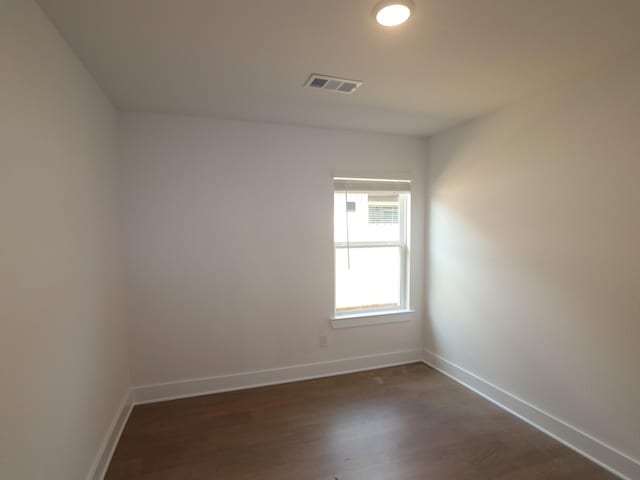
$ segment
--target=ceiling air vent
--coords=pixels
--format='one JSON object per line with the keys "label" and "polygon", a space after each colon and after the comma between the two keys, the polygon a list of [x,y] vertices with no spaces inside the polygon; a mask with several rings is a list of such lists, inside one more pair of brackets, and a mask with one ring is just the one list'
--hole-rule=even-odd
{"label": "ceiling air vent", "polygon": [[361,86],[363,82],[332,77],[324,75],[312,74],[306,82],[305,87],[324,90],[331,91],[343,94],[351,94],[357,90]]}

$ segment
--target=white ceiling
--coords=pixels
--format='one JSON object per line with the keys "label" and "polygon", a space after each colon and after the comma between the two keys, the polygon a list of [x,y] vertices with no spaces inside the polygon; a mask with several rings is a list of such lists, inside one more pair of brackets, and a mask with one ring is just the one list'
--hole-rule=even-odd
{"label": "white ceiling", "polygon": [[[371,11],[377,0],[38,0],[42,7],[118,107],[133,110],[254,120],[425,135],[458,122],[498,108],[534,90],[581,74],[639,44],[640,0],[416,0],[416,13],[406,25],[388,30],[374,23]],[[311,72],[365,81],[363,86],[350,97],[301,87]]]}

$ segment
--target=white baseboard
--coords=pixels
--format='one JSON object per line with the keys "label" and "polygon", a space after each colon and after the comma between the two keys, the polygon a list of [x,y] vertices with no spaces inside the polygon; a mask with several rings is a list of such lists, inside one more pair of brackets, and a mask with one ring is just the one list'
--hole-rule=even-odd
{"label": "white baseboard", "polygon": [[253,371],[198,379],[142,386],[133,388],[133,396],[135,404],[151,403],[161,401],[251,388],[318,378],[422,361],[422,350],[408,350],[402,351],[357,357],[270,369]]}
{"label": "white baseboard", "polygon": [[103,479],[116,447],[133,407],[132,389],[128,389],[123,398],[106,433],[97,455],[87,477],[87,480],[101,480]]}
{"label": "white baseboard", "polygon": [[443,373],[459,383],[477,393],[493,403],[521,419],[621,478],[628,480],[640,480],[640,461],[636,460],[601,441],[587,434],[525,401],[488,382],[471,372],[425,349],[424,354],[424,363]]}

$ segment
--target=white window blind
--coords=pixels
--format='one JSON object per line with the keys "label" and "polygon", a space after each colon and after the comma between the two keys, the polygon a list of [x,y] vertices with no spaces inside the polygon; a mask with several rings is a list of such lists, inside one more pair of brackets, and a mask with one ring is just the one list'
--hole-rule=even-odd
{"label": "white window blind", "polygon": [[334,177],[334,187],[335,191],[346,191],[355,193],[360,192],[375,192],[379,191],[390,192],[410,192],[410,180],[384,179],[351,178],[341,177]]}

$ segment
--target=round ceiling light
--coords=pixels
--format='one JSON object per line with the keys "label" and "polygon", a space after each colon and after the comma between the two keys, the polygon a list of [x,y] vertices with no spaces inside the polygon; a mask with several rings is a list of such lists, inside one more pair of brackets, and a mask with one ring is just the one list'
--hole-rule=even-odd
{"label": "round ceiling light", "polygon": [[381,25],[387,27],[392,27],[402,24],[408,20],[411,15],[414,8],[413,2],[409,0],[394,0],[390,1],[383,1],[377,4],[373,11],[376,21]]}

